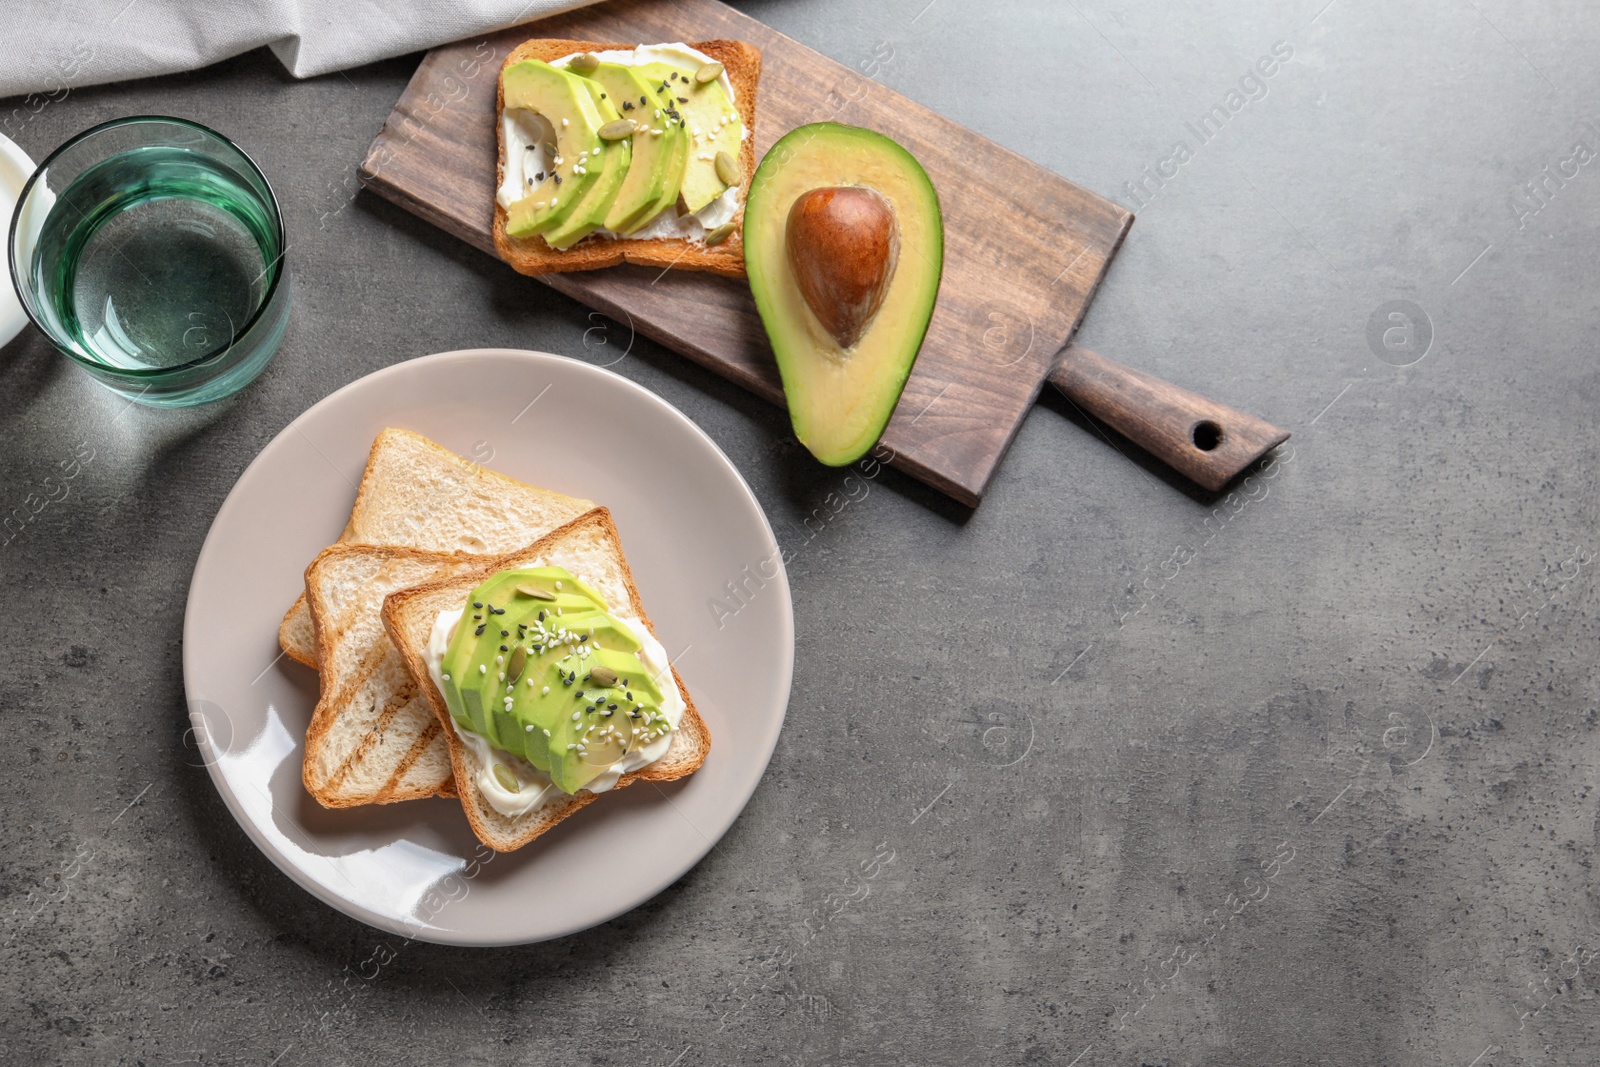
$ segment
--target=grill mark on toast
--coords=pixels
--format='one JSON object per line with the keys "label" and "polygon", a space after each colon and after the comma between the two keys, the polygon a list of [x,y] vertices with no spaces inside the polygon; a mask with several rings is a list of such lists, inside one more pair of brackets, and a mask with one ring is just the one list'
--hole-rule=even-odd
{"label": "grill mark on toast", "polygon": [[[442,727],[436,718],[430,717],[427,726],[402,757],[393,773],[377,793],[374,799],[378,802],[386,802],[392,799],[398,799],[399,783],[433,743],[441,738]],[[440,785],[436,784],[422,792],[408,795],[429,796],[438,792]],[[453,773],[449,780],[453,785]]]}
{"label": "grill mark on toast", "polygon": [[417,693],[417,687],[414,681],[408,681],[393,692],[383,706],[374,724],[369,727],[356,747],[330,778],[324,787],[327,792],[336,792],[341,784],[367,756],[369,752],[383,741],[386,730],[403,707],[410,703]]}

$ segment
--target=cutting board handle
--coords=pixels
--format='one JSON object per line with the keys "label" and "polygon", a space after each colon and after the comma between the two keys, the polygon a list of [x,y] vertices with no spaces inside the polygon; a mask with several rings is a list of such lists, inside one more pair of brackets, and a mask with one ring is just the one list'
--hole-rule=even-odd
{"label": "cutting board handle", "polygon": [[1207,490],[1219,491],[1269,450],[1289,438],[1290,434],[1256,417],[1121,364],[1089,350],[1070,344],[1060,355],[1048,380],[1084,413],[1105,424]]}

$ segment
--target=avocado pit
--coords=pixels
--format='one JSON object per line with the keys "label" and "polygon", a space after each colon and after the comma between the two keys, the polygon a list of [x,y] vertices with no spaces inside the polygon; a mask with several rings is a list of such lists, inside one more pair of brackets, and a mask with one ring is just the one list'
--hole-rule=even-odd
{"label": "avocado pit", "polygon": [[866,186],[848,185],[812,189],[795,199],[786,221],[786,253],[797,285],[807,305],[842,349],[856,345],[882,305],[898,261],[899,229],[892,204],[878,192]]}

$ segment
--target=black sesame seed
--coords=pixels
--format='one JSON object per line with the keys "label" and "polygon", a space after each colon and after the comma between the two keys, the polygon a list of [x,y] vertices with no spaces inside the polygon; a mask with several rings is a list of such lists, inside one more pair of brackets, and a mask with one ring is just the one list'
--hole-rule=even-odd
{"label": "black sesame seed", "polygon": [[472,602],[472,607],[477,608],[482,608],[483,604],[480,602]]}
{"label": "black sesame seed", "polygon": [[580,690],[575,693],[576,697],[580,698],[584,696],[584,691]]}
{"label": "black sesame seed", "polygon": [[538,620],[542,623],[545,619],[545,613],[542,609],[538,615]]}
{"label": "black sesame seed", "polygon": [[612,711],[617,709],[618,705],[614,703],[610,703],[607,708]]}
{"label": "black sesame seed", "polygon": [[678,102],[687,103],[687,98],[681,97],[677,97]]}
{"label": "black sesame seed", "polygon": [[475,636],[481,636],[485,629],[485,625],[479,625],[475,630]]}
{"label": "black sesame seed", "polygon": [[500,636],[505,637],[509,636],[509,631],[502,629],[500,632]]}
{"label": "black sesame seed", "polygon": [[546,175],[544,171],[540,171],[536,173],[535,180],[541,182],[545,179]]}
{"label": "black sesame seed", "polygon": [[498,649],[502,652],[508,651],[507,645],[501,644]]}
{"label": "black sesame seed", "polygon": [[648,104],[648,100],[647,97],[642,95],[639,100],[639,105],[643,106]]}
{"label": "black sesame seed", "polygon": [[607,97],[607,93],[606,95],[603,91],[600,95],[600,99],[606,99]]}
{"label": "black sesame seed", "polygon": [[557,173],[554,177],[554,182],[557,186],[562,183],[562,177]]}

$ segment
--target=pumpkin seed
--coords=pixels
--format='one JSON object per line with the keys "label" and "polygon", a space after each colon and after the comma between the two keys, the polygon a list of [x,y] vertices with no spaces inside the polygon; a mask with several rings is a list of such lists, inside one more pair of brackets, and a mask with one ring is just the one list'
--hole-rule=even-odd
{"label": "pumpkin seed", "polygon": [[520,791],[521,785],[513,772],[504,764],[496,762],[493,766],[493,773],[496,780],[502,787],[511,792]]}
{"label": "pumpkin seed", "polygon": [[518,593],[541,600],[554,601],[557,597],[554,591],[544,586],[531,582],[521,582],[516,587]]}
{"label": "pumpkin seed", "polygon": [[638,125],[633,119],[620,118],[604,124],[597,132],[601,139],[607,141],[617,141],[628,137],[636,131]]}
{"label": "pumpkin seed", "polygon": [[730,221],[709,232],[705,238],[705,245],[712,246],[719,244],[726,240],[736,229],[736,223]]}
{"label": "pumpkin seed", "polygon": [[590,53],[583,53],[573,58],[568,65],[569,70],[578,74],[588,74],[594,71],[598,66],[600,61],[596,56]]}
{"label": "pumpkin seed", "polygon": [[732,156],[725,151],[719,151],[715,157],[714,166],[717,177],[727,186],[733,186],[739,184],[741,175],[739,166]]}
{"label": "pumpkin seed", "polygon": [[590,680],[603,687],[610,687],[616,684],[618,677],[615,671],[603,666],[596,666],[590,672]]}
{"label": "pumpkin seed", "polygon": [[694,79],[697,84],[704,85],[720,77],[724,71],[723,63],[713,61],[702,66],[695,72]]}
{"label": "pumpkin seed", "polygon": [[511,654],[507,669],[507,678],[509,682],[514,683],[519,679],[525,668],[527,659],[527,649],[523,646],[519,645]]}

